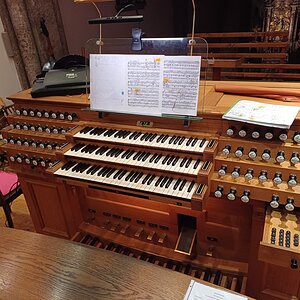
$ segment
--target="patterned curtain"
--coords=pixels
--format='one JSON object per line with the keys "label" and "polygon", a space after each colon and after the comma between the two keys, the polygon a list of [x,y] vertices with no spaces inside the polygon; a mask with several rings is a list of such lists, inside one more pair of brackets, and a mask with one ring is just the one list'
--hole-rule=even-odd
{"label": "patterned curtain", "polygon": [[0,0],[0,16],[3,22],[4,30],[8,33],[14,54],[14,59],[22,88],[29,88],[38,74],[40,74],[43,66],[49,59],[49,42],[46,37],[40,30],[40,22],[43,17],[49,33],[49,39],[53,49],[54,58],[58,59],[68,54],[68,50],[61,17],[59,9],[58,0]]}

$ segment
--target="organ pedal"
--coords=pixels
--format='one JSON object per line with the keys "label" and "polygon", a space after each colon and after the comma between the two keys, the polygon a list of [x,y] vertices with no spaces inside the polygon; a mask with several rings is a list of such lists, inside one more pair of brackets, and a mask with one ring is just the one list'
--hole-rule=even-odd
{"label": "organ pedal", "polygon": [[120,223],[116,223],[115,225],[114,223],[110,229],[111,231],[115,232],[120,225]]}
{"label": "organ pedal", "polygon": [[159,237],[158,242],[158,243],[163,244],[164,243],[166,238],[167,238],[167,234],[165,232],[163,235]]}
{"label": "organ pedal", "polygon": [[136,232],[134,236],[137,238],[140,238],[141,235],[144,230],[143,228],[139,228],[137,232]]}
{"label": "organ pedal", "polygon": [[110,221],[109,220],[105,220],[101,227],[103,229],[107,229],[105,228],[109,225]]}
{"label": "organ pedal", "polygon": [[156,232],[154,231],[153,231],[148,235],[147,239],[148,241],[152,241],[154,236],[155,236]]}
{"label": "organ pedal", "polygon": [[120,231],[121,234],[125,234],[127,230],[128,230],[130,226],[127,224],[126,223],[125,227],[122,227]]}
{"label": "organ pedal", "polygon": [[191,256],[192,251],[196,236],[197,230],[193,228],[186,227],[182,227],[181,231],[176,244],[175,248],[175,252]]}

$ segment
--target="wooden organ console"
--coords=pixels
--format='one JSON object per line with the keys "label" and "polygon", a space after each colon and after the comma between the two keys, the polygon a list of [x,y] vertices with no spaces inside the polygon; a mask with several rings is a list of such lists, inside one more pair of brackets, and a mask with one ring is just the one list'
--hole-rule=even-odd
{"label": "wooden organ console", "polygon": [[[191,121],[185,128],[183,120],[93,112],[88,110],[88,99],[86,95],[63,97],[30,98],[30,91],[23,91],[11,97],[16,109],[15,115],[8,116],[9,126],[2,130],[3,142],[0,148],[7,153],[11,170],[17,173],[37,232],[69,239],[131,256],[190,275],[259,299],[299,299],[300,275],[299,270],[300,248],[299,243],[300,169],[299,157],[300,129],[300,119],[296,119],[289,131],[285,131],[223,120],[221,116],[238,97],[214,92],[214,82],[208,82],[206,88],[205,105],[201,122]],[[272,102],[272,100],[253,98],[258,101]],[[295,85],[281,84],[287,88]]]}

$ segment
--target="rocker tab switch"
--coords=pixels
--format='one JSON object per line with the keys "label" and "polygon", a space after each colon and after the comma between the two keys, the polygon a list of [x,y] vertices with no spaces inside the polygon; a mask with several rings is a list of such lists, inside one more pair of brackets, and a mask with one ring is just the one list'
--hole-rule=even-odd
{"label": "rocker tab switch", "polygon": [[137,238],[140,238],[141,235],[144,230],[143,228],[139,228],[137,232],[136,232],[134,236]]}

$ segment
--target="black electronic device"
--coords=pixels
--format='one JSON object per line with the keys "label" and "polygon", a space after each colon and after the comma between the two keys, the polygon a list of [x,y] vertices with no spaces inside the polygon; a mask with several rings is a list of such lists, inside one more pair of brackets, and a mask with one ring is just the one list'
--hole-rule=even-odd
{"label": "black electronic device", "polygon": [[101,24],[114,23],[118,23],[135,22],[139,22],[143,21],[143,15],[139,15],[135,16],[121,16],[103,17],[89,20],[88,23],[91,24]]}

